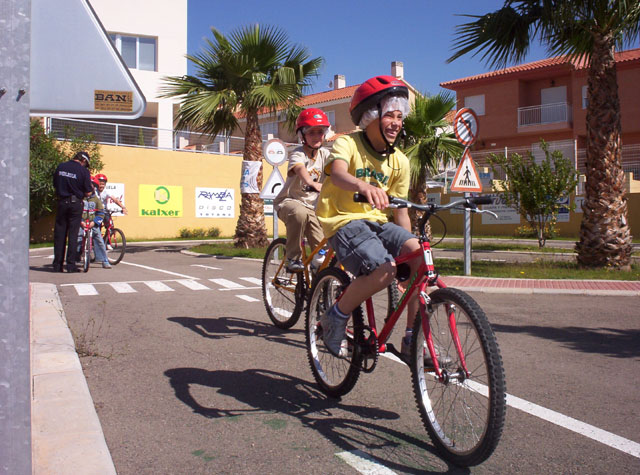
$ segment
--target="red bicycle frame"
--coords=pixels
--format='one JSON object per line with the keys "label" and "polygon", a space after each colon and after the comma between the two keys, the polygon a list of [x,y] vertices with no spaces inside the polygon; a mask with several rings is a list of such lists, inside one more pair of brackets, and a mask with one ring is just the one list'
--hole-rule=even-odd
{"label": "red bicycle frame", "polygon": [[[409,253],[402,254],[395,259],[396,265],[404,264],[420,256],[424,257],[418,270],[408,284],[408,288],[402,295],[397,307],[385,322],[380,335],[377,334],[373,304],[371,298],[366,300],[366,308],[369,327],[376,337],[379,345],[379,352],[383,353],[387,351],[386,343],[393,329],[414,293],[419,291],[420,307],[423,331],[426,337],[427,347],[434,365],[435,372],[439,379],[443,378],[432,337],[428,314],[425,310],[431,300],[426,291],[427,287],[447,288],[445,284],[435,271],[430,243],[424,239],[421,243],[421,248]],[[451,307],[448,311],[448,322],[452,337],[464,371],[468,377],[469,375],[460,342],[455,319],[455,315]]]}

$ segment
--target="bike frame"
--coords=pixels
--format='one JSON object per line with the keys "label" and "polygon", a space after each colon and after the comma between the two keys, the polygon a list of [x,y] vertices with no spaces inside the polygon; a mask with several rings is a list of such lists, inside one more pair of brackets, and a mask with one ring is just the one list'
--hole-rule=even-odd
{"label": "bike frame", "polygon": [[[304,267],[304,275],[307,291],[311,288],[310,265],[313,258],[327,243],[327,239],[325,237],[307,256],[306,246],[302,245],[302,259]],[[281,272],[285,262],[283,258],[272,282],[275,287],[295,293],[295,289],[292,290],[290,287],[282,285],[275,281]],[[333,249],[329,248],[329,249],[321,265],[316,272],[326,269],[334,255]]]}
{"label": "bike frame", "polygon": [[[402,254],[394,259],[397,265],[403,264],[420,256],[423,258],[418,270],[409,282],[409,286],[402,295],[398,305],[386,321],[379,335],[377,333],[373,304],[371,297],[365,300],[368,323],[378,342],[378,353],[383,353],[387,351],[387,341],[393,329],[413,295],[418,291],[423,330],[426,337],[427,346],[434,365],[435,373],[441,381],[444,377],[440,368],[432,337],[428,309],[431,300],[426,291],[428,287],[446,288],[445,284],[435,271],[430,244],[428,240],[420,240],[421,248],[409,253]],[[469,376],[459,338],[453,308],[448,311],[448,321],[453,340],[465,374]]]}

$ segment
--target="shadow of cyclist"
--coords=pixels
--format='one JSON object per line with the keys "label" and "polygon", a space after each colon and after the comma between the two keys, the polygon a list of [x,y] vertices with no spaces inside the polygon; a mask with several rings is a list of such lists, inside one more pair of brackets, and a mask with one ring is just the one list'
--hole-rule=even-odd
{"label": "shadow of cyclist", "polygon": [[231,317],[211,317],[207,318],[181,317],[177,316],[168,318],[169,321],[179,324],[206,338],[215,339],[224,339],[239,336],[255,336],[263,338],[268,341],[281,343],[300,348],[306,348],[304,343],[287,337],[287,335],[298,334],[302,333],[302,330],[288,330],[284,332],[271,324],[262,322]]}
{"label": "shadow of cyclist", "polygon": [[[352,452],[367,446],[367,455],[390,469],[405,473],[424,473],[427,466],[437,472],[466,473],[440,460],[435,450],[428,442],[427,434],[421,439],[375,422],[397,420],[400,416],[395,412],[359,405],[344,404],[337,400],[327,397],[312,384],[301,379],[277,372],[259,369],[236,371],[219,370],[209,371],[198,368],[173,368],[164,372],[175,392],[177,398],[192,409],[196,413],[208,418],[228,418],[246,415],[281,414],[297,418],[303,425],[314,430],[345,452]],[[238,404],[230,403],[230,407],[213,407],[205,405],[196,399],[191,387],[196,386],[215,389],[217,393],[234,399]],[[336,411],[349,412],[354,418],[335,417]],[[441,465],[448,468],[444,470],[434,468]]]}

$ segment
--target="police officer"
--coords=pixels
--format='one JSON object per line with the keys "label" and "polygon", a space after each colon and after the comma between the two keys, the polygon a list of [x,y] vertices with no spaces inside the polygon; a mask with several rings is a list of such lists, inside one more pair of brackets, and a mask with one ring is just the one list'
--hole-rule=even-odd
{"label": "police officer", "polygon": [[54,232],[54,255],[53,268],[54,272],[62,272],[65,258],[65,246],[68,237],[68,243],[66,259],[68,272],[77,272],[81,270],[76,266],[77,248],[77,240],[83,209],[83,198],[93,190],[88,169],[90,158],[88,152],[82,151],[75,154],[72,159],[59,165],[54,172],[53,183],[58,198],[57,211]]}

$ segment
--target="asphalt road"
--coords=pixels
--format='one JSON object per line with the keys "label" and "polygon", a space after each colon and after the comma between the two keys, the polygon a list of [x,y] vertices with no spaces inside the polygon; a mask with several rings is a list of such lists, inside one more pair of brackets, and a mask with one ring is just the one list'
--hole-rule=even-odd
{"label": "asphalt road", "polygon": [[[374,461],[381,473],[410,473],[441,472],[466,473],[439,458],[421,424],[411,390],[409,368],[395,361],[382,357],[375,372],[362,376],[353,391],[338,401],[326,398],[317,388],[306,360],[302,320],[288,332],[273,327],[264,310],[259,287],[260,263],[256,261],[182,255],[173,247],[162,250],[138,246],[110,271],[94,265],[87,274],[57,274],[50,272],[51,251],[43,250],[30,254],[30,281],[56,283],[116,469],[120,474],[163,473],[359,473],[344,459],[354,452]],[[493,456],[470,473],[640,473],[640,393],[636,385],[640,378],[640,325],[637,297],[599,297],[472,293],[489,316],[498,337],[505,366],[510,405],[502,441]]]}

